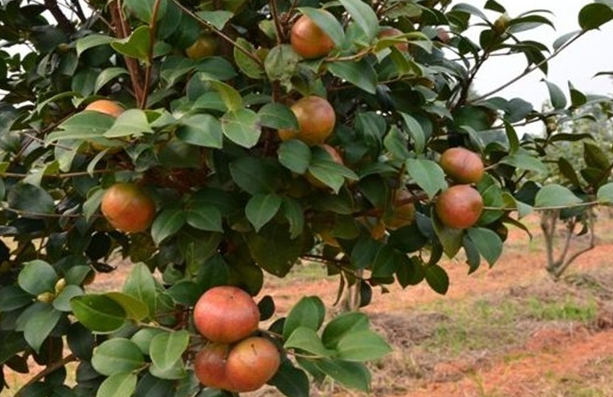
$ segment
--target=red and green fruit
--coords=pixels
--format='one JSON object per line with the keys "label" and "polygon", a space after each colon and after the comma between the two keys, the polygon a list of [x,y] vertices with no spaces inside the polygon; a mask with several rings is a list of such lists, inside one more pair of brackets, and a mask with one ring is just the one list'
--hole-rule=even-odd
{"label": "red and green fruit", "polygon": [[[330,53],[334,47],[334,43],[331,39],[312,19],[303,14],[293,25],[291,30],[290,39],[291,45],[295,52],[306,59],[315,59],[326,55]],[[326,10],[321,12],[329,13]]]}
{"label": "red and green fruit", "polygon": [[467,229],[473,226],[478,220],[484,208],[484,203],[481,194],[469,185],[455,185],[442,192],[439,196],[435,204],[435,210],[438,217],[443,224],[451,228],[460,229]]}
{"label": "red and green fruit", "polygon": [[482,178],[484,174],[484,164],[480,156],[468,149],[461,147],[449,148],[442,154],[439,162],[441,167],[447,175],[457,182],[463,184],[478,183]]}
{"label": "red and green fruit", "polygon": [[101,201],[101,211],[104,216],[112,227],[120,231],[131,233],[141,232],[147,230],[153,221],[156,211],[156,207],[154,202],[144,190],[137,185],[132,183],[116,183],[106,190]]}
{"label": "red and green fruit", "polygon": [[254,391],[260,388],[274,376],[280,365],[280,354],[276,346],[270,341],[262,337],[250,337],[233,346],[228,356],[226,367],[226,375],[232,391],[239,392],[243,392]]}
{"label": "red and green fruit", "polygon": [[291,108],[297,119],[299,127],[298,130],[290,129],[283,129],[279,130],[279,135],[281,140],[298,139],[311,146],[324,143],[333,132],[336,121],[336,117],[334,109],[326,99],[316,96],[308,96],[300,99],[293,104]]}

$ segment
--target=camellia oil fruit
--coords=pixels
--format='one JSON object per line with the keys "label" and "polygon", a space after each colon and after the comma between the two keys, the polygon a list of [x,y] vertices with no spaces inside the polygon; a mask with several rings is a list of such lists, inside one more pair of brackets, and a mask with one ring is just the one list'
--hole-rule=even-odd
{"label": "camellia oil fruit", "polygon": [[228,344],[237,342],[251,335],[258,327],[260,315],[257,305],[251,296],[239,288],[231,286],[218,286],[208,290],[199,298],[194,307],[193,315],[195,328],[209,341]]}
{"label": "camellia oil fruit", "polygon": [[480,156],[471,150],[461,147],[454,147],[446,150],[441,156],[439,163],[444,172],[455,181],[462,184],[478,183],[482,178],[484,174],[484,164]]}
{"label": "camellia oil fruit", "polygon": [[101,212],[111,226],[120,231],[131,233],[135,233],[144,231],[149,228],[155,216],[156,208],[154,201],[148,196],[144,190],[137,185],[132,183],[116,183],[106,190],[102,198],[101,205]]}
{"label": "camellia oil fruit", "polygon": [[308,96],[300,99],[291,106],[292,111],[296,117],[298,122],[299,130],[289,129],[283,129],[279,130],[279,136],[283,141],[295,138],[300,140],[311,146],[323,144],[333,132],[336,122],[336,117],[334,109],[328,101],[324,98],[316,96]]}
{"label": "camellia oil fruit", "polygon": [[[334,47],[334,43],[331,39],[312,19],[305,15],[303,15],[293,24],[290,35],[290,43],[295,52],[305,59],[315,59],[326,55],[330,53]],[[327,13],[329,12],[321,10],[321,12]]]}
{"label": "camellia oil fruit", "polygon": [[109,115],[109,116],[118,117],[126,110],[116,102],[110,100],[102,99],[101,100],[97,100],[93,102],[86,106],[85,110],[91,111],[95,111],[101,113]]}
{"label": "camellia oil fruit", "polygon": [[438,217],[443,224],[449,227],[457,229],[467,229],[473,226],[478,220],[483,210],[484,206],[483,198],[477,190],[468,185],[455,185],[442,192],[439,196],[435,204],[435,210]]}
{"label": "camellia oil fruit", "polygon": [[230,345],[219,343],[210,343],[201,348],[195,357],[194,362],[194,372],[200,383],[206,386],[219,389],[228,390],[231,388],[226,375],[226,366],[227,360],[230,350]]}
{"label": "camellia oil fruit", "polygon": [[226,367],[226,376],[232,391],[239,392],[247,392],[256,390],[260,388],[274,376],[280,365],[280,354],[276,346],[269,340],[262,337],[250,337],[233,346],[228,356]]}

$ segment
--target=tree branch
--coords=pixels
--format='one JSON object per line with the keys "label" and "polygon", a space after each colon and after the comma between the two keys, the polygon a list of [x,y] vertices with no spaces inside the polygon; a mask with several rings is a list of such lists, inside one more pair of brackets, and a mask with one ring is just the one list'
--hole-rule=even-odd
{"label": "tree branch", "polygon": [[61,30],[68,34],[72,34],[74,31],[74,27],[71,22],[64,14],[58,5],[57,0],[44,0],[44,4],[57,22]]}
{"label": "tree branch", "polygon": [[43,370],[34,376],[18,390],[14,397],[22,397],[25,389],[29,386],[35,383],[69,363],[74,361],[78,361],[78,358],[74,354],[70,354],[62,359],[49,365]]}

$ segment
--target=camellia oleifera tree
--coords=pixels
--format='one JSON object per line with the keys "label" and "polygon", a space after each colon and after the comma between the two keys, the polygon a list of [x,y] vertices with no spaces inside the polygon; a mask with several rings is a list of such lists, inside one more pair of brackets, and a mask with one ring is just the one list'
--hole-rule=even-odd
{"label": "camellia oleifera tree", "polygon": [[[274,300],[262,289],[264,276],[283,277],[304,260],[322,262],[339,280],[339,290],[352,290],[350,309],[369,304],[374,291],[395,283],[405,288],[425,281],[437,292],[446,293],[449,281],[440,259],[462,255],[473,272],[483,260],[493,265],[502,251],[508,225],[522,227],[520,219],[531,210],[607,203],[613,194],[606,175],[581,184],[588,194],[580,197],[561,184],[538,185],[532,175],[548,170],[541,159],[549,146],[570,137],[553,131],[544,137],[519,139],[515,127],[527,122],[546,122],[586,104],[607,99],[589,97],[572,87],[567,104],[565,92],[547,81],[554,110],[540,113],[523,99],[497,97],[501,87],[473,96],[472,83],[482,66],[493,56],[524,55],[528,72],[546,73],[549,60],[581,37],[613,19],[613,6],[609,0],[588,4],[578,14],[578,30],[561,36],[551,48],[529,39],[529,29],[552,24],[546,11],[510,16],[498,1],[485,1],[483,9],[437,0],[338,1],[284,0],[212,0],[43,1],[6,0],[0,8],[0,85],[1,211],[0,278],[0,364],[4,375],[37,367],[11,394],[18,396],[230,396],[270,384],[286,396],[308,396],[311,383],[330,377],[348,388],[368,391],[370,376],[366,363],[390,352],[387,343],[371,329],[367,316],[353,309],[331,318],[319,297],[299,299],[287,314],[275,315]],[[133,263],[120,291],[104,291],[90,284],[97,273],[113,271],[108,258],[122,256]]]}

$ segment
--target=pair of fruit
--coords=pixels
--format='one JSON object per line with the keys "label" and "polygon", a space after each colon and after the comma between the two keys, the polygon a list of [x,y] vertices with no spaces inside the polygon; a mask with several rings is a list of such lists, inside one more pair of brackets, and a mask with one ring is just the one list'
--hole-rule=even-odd
{"label": "pair of fruit", "polygon": [[219,286],[206,291],[195,304],[193,315],[195,327],[209,342],[203,346],[196,356],[194,362],[194,371],[201,384],[209,387],[236,392],[247,392],[259,389],[274,376],[280,365],[281,359],[279,351],[274,343],[263,337],[251,335],[258,329],[260,317],[257,305],[251,296],[239,288],[228,286]]}
{"label": "pair of fruit", "polygon": [[438,197],[435,206],[436,213],[441,222],[449,227],[457,229],[467,229],[476,224],[484,208],[483,197],[470,184],[479,182],[484,174],[484,165],[481,159],[476,153],[461,147],[447,149],[441,156],[439,164],[448,176],[458,183],[442,192]]}

